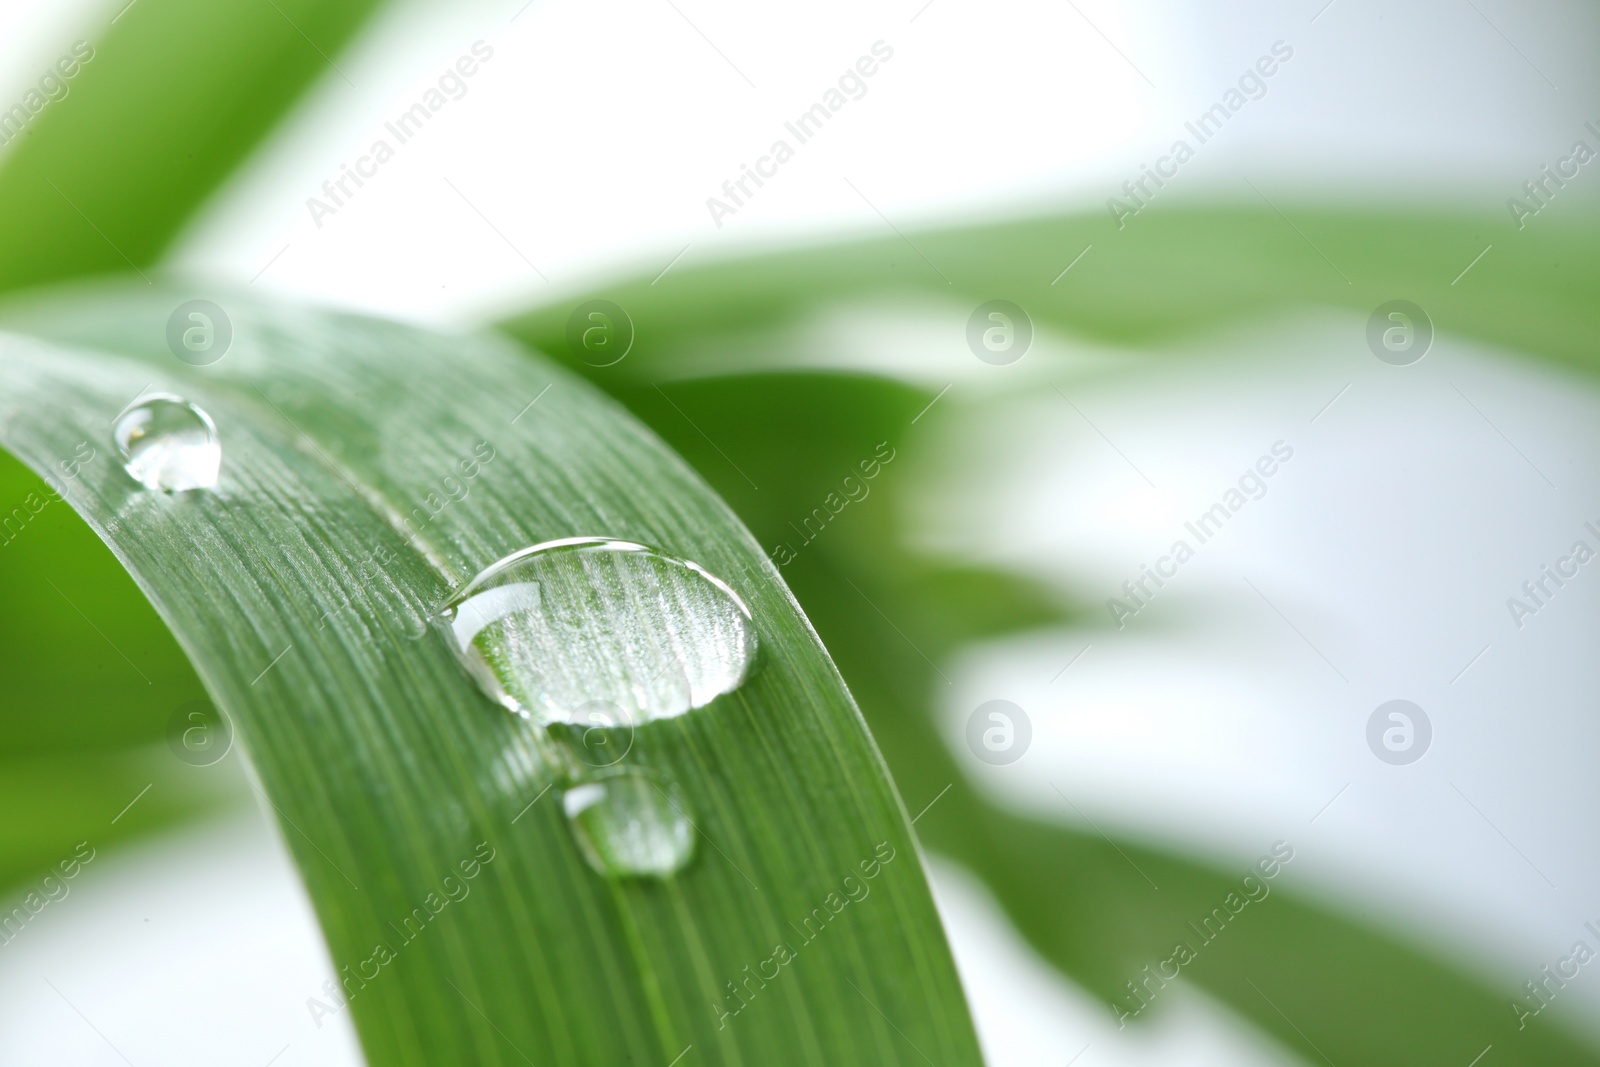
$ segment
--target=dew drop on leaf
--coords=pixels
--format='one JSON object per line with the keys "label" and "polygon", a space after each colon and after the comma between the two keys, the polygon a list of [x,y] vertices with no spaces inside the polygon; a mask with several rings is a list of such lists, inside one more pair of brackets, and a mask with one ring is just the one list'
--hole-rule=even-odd
{"label": "dew drop on leaf", "polygon": [[682,869],[693,855],[694,829],[678,789],[645,773],[628,771],[607,775],[569,789],[563,796],[563,809],[586,861],[599,873],[612,877],[667,877]]}
{"label": "dew drop on leaf", "polygon": [[222,456],[219,436],[211,417],[196,405],[172,394],[159,393],[146,395],[119,415],[113,426],[113,441],[127,473],[149,489],[168,492],[213,488],[217,483]]}
{"label": "dew drop on leaf", "polygon": [[436,620],[462,664],[488,696],[519,715],[542,724],[558,722],[590,726],[594,707],[610,708],[610,724],[627,726],[682,715],[740,687],[753,668],[758,641],[748,608],[727,584],[696,565],[629,541],[587,537],[547,542],[514,553],[486,568],[449,602]]}

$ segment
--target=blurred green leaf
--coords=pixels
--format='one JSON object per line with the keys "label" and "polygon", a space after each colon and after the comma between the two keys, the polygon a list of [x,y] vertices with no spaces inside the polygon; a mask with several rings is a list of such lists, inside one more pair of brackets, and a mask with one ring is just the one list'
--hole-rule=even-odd
{"label": "blurred green leaf", "polygon": [[0,168],[0,291],[81,275],[150,268],[208,196],[280,120],[305,89],[319,78],[344,79],[335,58],[382,0],[136,0],[106,25],[85,29],[82,39],[89,51],[62,50],[80,69],[64,80],[67,95],[45,105],[18,136]]}
{"label": "blurred green leaf", "polygon": [[0,600],[11,608],[0,615],[0,648],[5,649],[4,730],[0,730],[0,888],[32,881],[67,857],[79,841],[102,853],[110,846],[236,802],[228,767],[192,767],[173,760],[164,740],[168,724],[178,706],[205,693],[168,630],[118,562],[67,504],[52,498],[49,485],[5,453],[0,453]]}
{"label": "blurred green leaf", "polygon": [[[924,844],[977,872],[1033,948],[1108,1005],[1139,1006],[1125,985],[1171,955],[1178,940],[1200,947],[1191,928],[1236,889],[1243,874],[1137,841],[1072,827],[1083,818],[1063,805],[1061,824],[1017,814],[996,805],[967,782],[929,717],[944,682],[937,667],[970,642],[1085,618],[1088,609],[1048,596],[1033,582],[996,572],[939,565],[908,553],[891,504],[899,466],[885,465],[864,498],[847,503],[824,524],[796,528],[881,441],[899,448],[932,394],[877,377],[817,373],[771,373],[616,388],[615,393],[711,481],[769,549],[789,543],[795,557],[781,569],[848,681],[912,811],[937,800],[916,825]],[[1181,973],[1309,1062],[1402,1066],[1458,1056],[1463,1065],[1492,1043],[1496,1062],[1512,1064],[1598,1064],[1600,1053],[1549,1019],[1519,1032],[1508,998],[1444,959],[1312,901],[1280,883]],[[1161,1012],[1160,994],[1142,1020]]]}
{"label": "blurred green leaf", "polygon": [[1591,370],[1600,364],[1592,340],[1600,321],[1600,227],[1592,213],[1546,219],[1519,232],[1502,216],[1452,216],[1284,205],[1278,210],[1246,207],[1151,210],[1118,231],[1104,214],[1062,215],[770,251],[698,265],[688,259],[655,285],[658,268],[532,309],[506,323],[509,331],[548,353],[571,359],[565,332],[570,312],[585,299],[610,299],[629,313],[637,335],[633,351],[619,365],[589,372],[600,382],[645,382],[700,372],[710,360],[725,373],[740,373],[784,365],[795,355],[794,329],[823,306],[914,296],[947,298],[969,309],[992,298],[1017,302],[1037,323],[1113,344],[1152,345],[1252,316],[1311,306],[1344,307],[1368,314],[1383,302],[1401,297],[1422,305],[1438,329]]}
{"label": "blurred green leaf", "polygon": [[[171,635],[118,562],[67,503],[53,497],[49,485],[8,455],[0,452],[0,598],[8,605],[27,605],[29,609],[0,612],[0,646],[6,650],[6,725],[0,736],[0,760],[87,750],[115,751],[162,743],[167,718],[180,703],[205,696],[204,690]],[[101,462],[110,450],[109,438],[102,435],[89,446]]]}

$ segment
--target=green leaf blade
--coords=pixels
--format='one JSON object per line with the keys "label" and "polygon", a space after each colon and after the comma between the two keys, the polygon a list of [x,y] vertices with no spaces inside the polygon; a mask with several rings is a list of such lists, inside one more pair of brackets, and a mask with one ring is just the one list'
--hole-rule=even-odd
{"label": "green leaf blade", "polygon": [[[915,257],[901,237],[876,235],[679,266],[658,286],[650,269],[609,281],[560,302],[545,301],[503,324],[508,332],[560,358],[569,358],[566,320],[580,300],[607,298],[626,310],[638,338],[624,362],[586,373],[598,382],[647,382],[707,373],[708,353],[716,353],[710,372],[745,373],[795,363],[797,338],[821,310],[903,300],[926,309],[929,298],[951,302],[963,315],[990,298],[1018,302],[1036,324],[1112,345],[1159,347],[1252,317],[1268,317],[1310,307],[1344,308],[1368,315],[1381,303],[1401,297],[1420,303],[1436,328],[1592,372],[1597,367],[1590,339],[1600,322],[1593,294],[1600,285],[1600,245],[1594,212],[1580,211],[1565,225],[1517,230],[1501,215],[1325,207],[1289,207],[1294,223],[1264,205],[1159,208],[1118,230],[1104,214],[1065,213],[914,233],[915,246],[941,268],[938,274]],[[1494,247],[1464,276],[1460,273],[1488,244]],[[1060,270],[1088,247],[1088,253],[1063,277]],[[953,331],[951,351],[960,351],[960,335]]]}
{"label": "green leaf blade", "polygon": [[[342,977],[352,974],[350,1005],[371,1063],[667,1063],[690,1045],[700,1063],[977,1063],[975,1039],[900,804],[836,671],[761,552],[728,510],[650,434],[578,380],[493,340],[433,337],[396,326],[233,303],[236,348],[212,368],[186,368],[160,347],[165,315],[179,298],[111,293],[37,301],[10,314],[11,327],[97,340],[101,353],[8,337],[0,364],[6,444],[44,473],[152,382],[198,402],[218,421],[225,475],[216,492],[166,497],[140,488],[110,461],[84,468],[67,493],[140,580],[223,708],[231,713],[310,890]],[[603,880],[584,863],[561,812],[554,780],[517,721],[479,695],[426,620],[450,589],[488,563],[528,544],[585,533],[632,539],[697,562],[734,585],[756,615],[766,662],[741,688],[699,712],[638,729],[635,760],[675,779],[690,797],[700,855],[669,882]],[[491,443],[495,457],[439,510],[426,505],[480,440]],[[494,853],[471,880],[459,868],[483,847]],[[773,968],[779,942],[794,958]],[[371,963],[381,943],[395,959]]]}

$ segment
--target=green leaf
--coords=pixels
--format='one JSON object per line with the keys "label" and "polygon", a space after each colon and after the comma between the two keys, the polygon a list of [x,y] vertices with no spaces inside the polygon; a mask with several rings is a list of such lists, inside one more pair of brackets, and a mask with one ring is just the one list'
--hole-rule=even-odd
{"label": "green leaf", "polygon": [[[113,288],[32,297],[4,313],[11,334],[0,339],[0,439],[35,470],[52,477],[138,580],[237,729],[312,894],[370,1063],[667,1064],[692,1045],[696,1063],[976,1064],[976,1041],[901,806],[842,681],[774,570],[731,512],[654,436],[579,379],[491,338],[439,337],[393,324],[230,300],[234,346],[218,364],[189,368],[164,350],[165,321],[178,296]],[[563,813],[553,746],[477,690],[428,620],[452,590],[489,563],[528,545],[583,534],[649,543],[727,580],[749,605],[762,646],[763,665],[741,686],[696,712],[639,726],[626,763],[676,784],[695,827],[696,856],[667,880],[604,878],[588,866]],[[219,487],[168,496],[139,486],[104,447],[112,418],[148,388],[171,390],[214,416],[225,451]],[[83,441],[99,450],[67,480],[61,464]]]}
{"label": "green leaf", "polygon": [[1366,315],[1388,299],[1408,298],[1428,311],[1435,328],[1592,370],[1598,365],[1591,339],[1600,323],[1600,226],[1592,213],[1544,220],[1519,232],[1502,216],[1449,216],[1282,205],[1285,214],[1266,208],[1195,208],[1143,213],[1119,232],[1104,215],[1061,215],[912,234],[909,240],[892,235],[675,267],[658,285],[651,270],[533,310],[506,324],[510,332],[567,359],[566,319],[583,299],[608,298],[629,313],[637,336],[633,351],[617,366],[591,372],[599,381],[647,381],[702,372],[713,352],[722,371],[737,373],[778,365],[795,352],[794,327],[832,302],[862,303],[914,294],[941,296],[971,308],[997,297],[1018,303],[1036,322],[1113,344],[1150,344],[1205,331],[1234,320],[1307,306],[1346,307]]}
{"label": "green leaf", "polygon": [[382,0],[243,0],[226,4],[202,0],[137,0],[108,25],[86,29],[80,50],[63,49],[77,71],[65,81],[67,95],[46,105],[16,138],[0,174],[0,291],[81,275],[149,268],[203,203],[316,78],[344,78],[335,66],[337,55]]}

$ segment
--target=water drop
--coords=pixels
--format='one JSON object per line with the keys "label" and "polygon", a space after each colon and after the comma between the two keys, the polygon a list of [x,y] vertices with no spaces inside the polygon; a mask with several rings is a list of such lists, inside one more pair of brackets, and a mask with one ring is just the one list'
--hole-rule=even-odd
{"label": "water drop", "polygon": [[209,416],[197,406],[175,395],[158,393],[145,396],[118,416],[113,427],[114,442],[126,470],[136,480],[148,488],[168,492],[213,488],[217,483],[221,460],[221,446],[215,425]]}
{"label": "water drop", "polygon": [[586,860],[597,872],[612,877],[666,877],[682,869],[693,855],[694,827],[685,812],[683,796],[669,783],[665,784],[643,773],[623,772],[573,787],[563,795],[563,808]]}
{"label": "water drop", "polygon": [[513,712],[541,723],[561,722],[592,727],[592,708],[609,707],[622,727],[681,715],[739,687],[752,669],[758,642],[748,608],[728,585],[696,565],[635,543],[607,538],[570,538],[536,545],[506,557],[480,572],[446,607],[437,619],[460,660],[487,694]]}

